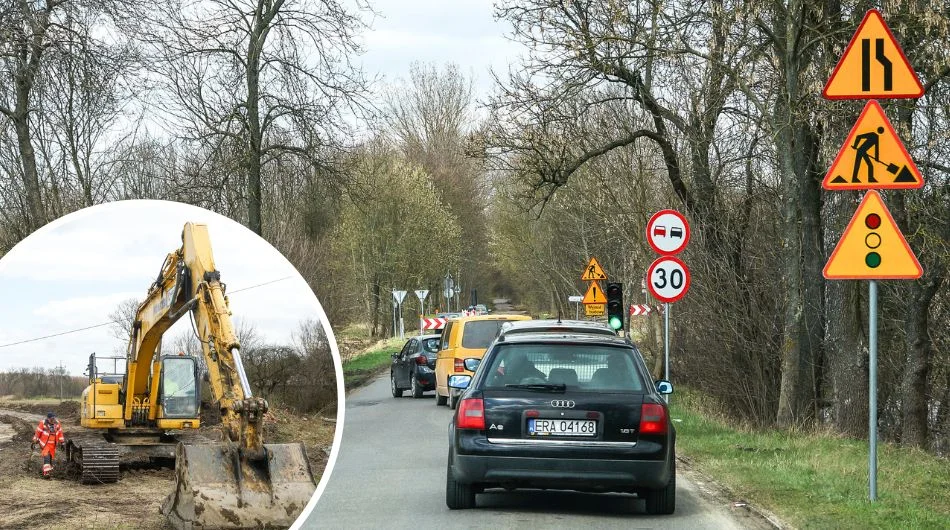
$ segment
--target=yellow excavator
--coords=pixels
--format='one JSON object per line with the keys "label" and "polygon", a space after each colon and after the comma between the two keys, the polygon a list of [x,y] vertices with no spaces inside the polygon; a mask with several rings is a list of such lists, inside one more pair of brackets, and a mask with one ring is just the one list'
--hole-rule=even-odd
{"label": "yellow excavator", "polygon": [[[262,423],[269,404],[262,398],[254,397],[241,361],[240,345],[232,325],[225,287],[215,266],[206,224],[184,224],[181,248],[167,255],[157,278],[134,316],[126,357],[112,358],[113,372],[100,372],[95,354],[89,357],[89,386],[82,392],[81,429],[69,436],[66,459],[79,465],[81,483],[117,482],[120,463],[175,458],[175,490],[164,501],[161,510],[175,528],[265,528],[289,526],[309,501],[316,487],[303,444],[264,444]],[[161,354],[161,336],[179,319],[190,314],[200,343],[207,376],[203,377],[196,357]],[[198,431],[200,425],[201,385],[207,381],[215,404],[220,411],[221,423],[214,437]],[[124,374],[116,369],[124,361]]]}

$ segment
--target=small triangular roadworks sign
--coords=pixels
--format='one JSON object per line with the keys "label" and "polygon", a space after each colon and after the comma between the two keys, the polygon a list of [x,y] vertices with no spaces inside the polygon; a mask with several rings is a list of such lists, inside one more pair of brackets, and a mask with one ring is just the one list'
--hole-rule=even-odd
{"label": "small triangular roadworks sign", "polygon": [[912,98],[922,97],[924,91],[922,85],[899,45],[878,10],[872,9],[867,12],[832,73],[823,91],[823,96],[827,99]]}
{"label": "small triangular roadworks sign", "polygon": [[923,187],[922,176],[895,131],[880,105],[872,99],[867,104],[849,134],[824,179],[822,185],[827,190],[881,189],[911,189]]}
{"label": "small triangular roadworks sign", "polygon": [[870,190],[866,194],[824,267],[823,274],[826,279],[915,279],[921,277],[923,271],[917,259],[876,190]]}
{"label": "small triangular roadworks sign", "polygon": [[584,281],[606,280],[608,277],[596,258],[592,257],[585,268],[581,278]]}
{"label": "small triangular roadworks sign", "polygon": [[582,301],[583,304],[606,304],[607,301],[601,288],[597,281],[592,281]]}

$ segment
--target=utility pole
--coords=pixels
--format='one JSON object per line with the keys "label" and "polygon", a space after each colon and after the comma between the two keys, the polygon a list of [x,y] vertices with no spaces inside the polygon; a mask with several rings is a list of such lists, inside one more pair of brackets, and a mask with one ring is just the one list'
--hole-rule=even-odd
{"label": "utility pole", "polygon": [[60,396],[60,400],[62,403],[63,399],[63,385],[64,373],[64,368],[62,364],[62,363],[61,359],[59,362]]}

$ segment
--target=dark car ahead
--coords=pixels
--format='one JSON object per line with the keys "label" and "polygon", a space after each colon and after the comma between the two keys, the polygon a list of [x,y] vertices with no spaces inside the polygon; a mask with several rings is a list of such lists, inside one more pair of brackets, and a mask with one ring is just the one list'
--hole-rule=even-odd
{"label": "dark car ahead", "polygon": [[[475,507],[475,495],[489,488],[524,488],[563,489],[594,492],[629,492],[645,498],[648,514],[671,514],[675,507],[675,432],[661,392],[672,393],[672,386],[665,380],[654,384],[638,350],[628,340],[604,335],[535,333],[511,335],[493,342],[461,397],[451,425],[446,484],[446,504],[452,509]],[[449,384],[465,386],[465,376],[460,376]]]}
{"label": "dark car ahead", "polygon": [[399,353],[393,354],[393,360],[391,366],[391,389],[394,397],[402,397],[404,391],[409,389],[414,398],[422,398],[424,391],[435,390],[435,376],[434,371],[441,335],[420,335],[409,339]]}

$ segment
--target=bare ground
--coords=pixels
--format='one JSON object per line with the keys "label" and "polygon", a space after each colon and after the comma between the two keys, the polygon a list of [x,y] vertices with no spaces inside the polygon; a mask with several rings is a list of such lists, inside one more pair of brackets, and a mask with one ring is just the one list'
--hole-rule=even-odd
{"label": "bare ground", "polygon": [[[101,485],[81,485],[65,464],[63,451],[57,454],[53,478],[49,480],[41,478],[42,459],[38,450],[31,453],[30,443],[36,424],[47,410],[55,410],[67,434],[73,429],[79,429],[77,406],[69,401],[57,406],[0,402],[0,455],[0,528],[126,529],[161,530],[171,529],[159,511],[162,502],[174,487],[174,469],[158,467],[152,468],[122,469],[118,483]],[[267,420],[265,429],[267,442],[303,441],[315,478],[318,482],[326,464],[335,429],[333,417],[302,417],[276,411]]]}

